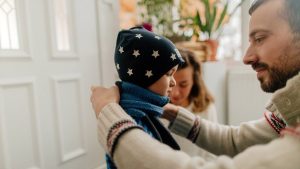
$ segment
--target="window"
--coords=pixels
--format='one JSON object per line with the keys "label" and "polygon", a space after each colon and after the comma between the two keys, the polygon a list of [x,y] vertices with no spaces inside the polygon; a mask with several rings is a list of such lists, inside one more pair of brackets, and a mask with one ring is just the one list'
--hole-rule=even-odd
{"label": "window", "polygon": [[69,13],[66,0],[54,0],[54,11],[55,17],[54,15],[55,23],[56,38],[57,46],[57,50],[62,51],[69,51],[70,49],[70,28],[69,22],[70,24],[70,19],[68,13]]}
{"label": "window", "polygon": [[16,13],[15,2],[14,0],[0,0],[0,49],[5,50],[15,50],[20,49],[18,29]]}
{"label": "window", "polygon": [[[242,34],[241,27],[242,29],[241,22],[241,8],[238,8],[236,12],[231,17],[229,21],[224,27],[222,34],[219,39],[219,44],[218,53],[217,55],[218,59],[227,59],[232,58],[236,60],[241,60],[242,56],[242,37],[241,39]],[[238,0],[234,1],[230,1],[228,9],[231,13],[234,9],[233,8],[238,5],[241,1],[242,0]]]}

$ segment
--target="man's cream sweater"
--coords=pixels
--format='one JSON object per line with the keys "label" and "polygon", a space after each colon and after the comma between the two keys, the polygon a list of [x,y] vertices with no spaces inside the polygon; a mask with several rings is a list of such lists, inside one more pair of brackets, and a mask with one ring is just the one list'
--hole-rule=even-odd
{"label": "man's cream sweater", "polygon": [[[113,158],[119,169],[171,169],[175,168],[182,169],[272,169],[296,169],[300,168],[300,139],[292,135],[288,135],[278,138],[277,134],[269,125],[264,118],[260,120],[244,123],[239,127],[231,127],[214,124],[201,119],[201,129],[197,140],[197,144],[210,151],[217,154],[226,154],[230,156],[223,155],[219,156],[216,161],[206,162],[200,157],[191,157],[181,151],[176,151],[152,138],[140,129],[133,129],[128,131],[119,138],[114,154]],[[98,128],[99,140],[102,146],[106,148],[106,140],[108,131],[113,124],[121,119],[131,118],[121,108],[118,104],[112,103],[104,107],[98,119]],[[178,117],[170,127],[172,131],[179,133],[184,136],[189,130],[193,123],[192,116],[182,113]],[[246,150],[244,149],[255,144],[260,144],[251,147]]]}
{"label": "man's cream sweater", "polygon": [[[220,156],[214,161],[207,162],[200,157],[191,157],[181,151],[176,151],[152,138],[140,129],[132,129],[126,132],[119,138],[115,148],[113,159],[119,169],[215,169],[300,169],[300,127],[295,127],[290,131],[285,132],[280,138],[277,133],[271,128],[266,119],[242,123],[239,127],[219,125],[200,119],[200,129],[195,143],[205,149]],[[293,118],[299,119],[300,115],[299,110],[300,105],[299,101],[300,95],[300,83],[295,83],[297,90],[288,83],[287,87],[294,91],[290,91],[286,88],[274,94],[272,99],[273,111],[279,112],[284,117],[288,117],[286,121],[294,125],[295,121],[287,114],[290,112],[288,107],[292,107]],[[102,146],[107,151],[107,144],[106,142],[109,129],[117,122],[123,119],[131,119],[117,103],[110,103],[103,108],[98,118],[98,133],[99,141]],[[174,132],[184,137],[187,136],[195,121],[195,115],[186,111],[180,110],[175,120],[169,128]],[[300,82],[300,73],[293,81]],[[292,96],[292,101],[287,102],[290,96]],[[285,99],[275,98],[281,97]]]}

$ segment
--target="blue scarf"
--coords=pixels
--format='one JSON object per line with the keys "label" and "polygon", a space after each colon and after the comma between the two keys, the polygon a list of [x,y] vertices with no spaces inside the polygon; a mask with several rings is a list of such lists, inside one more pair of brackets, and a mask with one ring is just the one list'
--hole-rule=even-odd
{"label": "blue scarf", "polygon": [[[138,125],[142,126],[145,132],[146,132],[151,136],[157,139],[155,133],[152,128],[143,121],[142,120],[143,117],[148,116],[155,117],[159,117],[161,116],[163,112],[163,108],[161,108],[169,102],[169,98],[165,96],[161,96],[152,92],[152,91],[146,89],[128,82],[117,82],[117,86],[118,85],[121,92],[120,103],[121,107],[136,121]],[[107,169],[116,169],[116,167],[108,155],[106,155],[107,167]]]}
{"label": "blue scarf", "polygon": [[120,82],[119,85],[121,90],[121,94],[120,103],[121,107],[131,116],[138,119],[146,114],[150,116],[161,116],[163,112],[163,108],[161,108],[169,102],[169,98],[165,96],[161,96],[152,92],[151,91],[138,86],[127,82]]}

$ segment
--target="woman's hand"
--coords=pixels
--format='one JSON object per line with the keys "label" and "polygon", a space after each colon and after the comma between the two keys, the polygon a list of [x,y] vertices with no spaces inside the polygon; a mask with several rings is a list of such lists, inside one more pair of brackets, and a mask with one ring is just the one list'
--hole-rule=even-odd
{"label": "woman's hand", "polygon": [[173,104],[169,103],[167,104],[163,107],[164,111],[162,116],[161,117],[166,119],[170,121],[170,122],[174,121],[176,117],[179,110],[179,107]]}
{"label": "woman's hand", "polygon": [[99,86],[92,86],[91,89],[92,93],[90,99],[92,106],[97,117],[99,116],[100,112],[104,106],[110,103],[119,103],[120,97],[119,89],[117,86],[113,86],[109,88],[107,88]]}

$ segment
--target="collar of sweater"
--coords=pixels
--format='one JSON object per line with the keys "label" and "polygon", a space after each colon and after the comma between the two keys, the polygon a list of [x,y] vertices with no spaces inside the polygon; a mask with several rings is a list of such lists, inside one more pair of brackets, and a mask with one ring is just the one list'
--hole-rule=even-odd
{"label": "collar of sweater", "polygon": [[150,116],[161,116],[163,112],[163,108],[161,108],[169,102],[169,98],[165,96],[161,96],[151,91],[131,83],[125,82],[118,82],[116,83],[119,87],[121,93],[120,98],[120,104],[121,106],[129,115],[137,117],[142,117],[146,115],[146,114]]}

